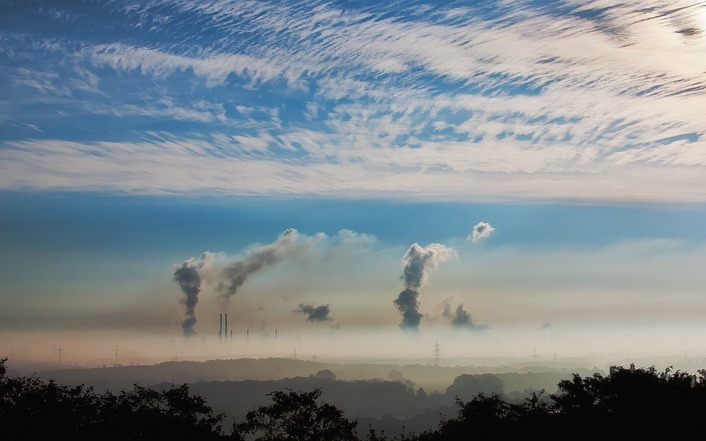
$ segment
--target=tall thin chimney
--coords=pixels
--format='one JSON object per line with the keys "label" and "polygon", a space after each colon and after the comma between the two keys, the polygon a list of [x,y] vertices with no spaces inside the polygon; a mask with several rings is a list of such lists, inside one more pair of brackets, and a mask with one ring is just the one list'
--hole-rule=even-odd
{"label": "tall thin chimney", "polygon": [[223,316],[222,312],[219,316],[219,340],[222,339],[223,327]]}
{"label": "tall thin chimney", "polygon": [[228,338],[228,326],[227,328],[228,322],[227,324],[228,320],[227,313],[225,313],[225,323],[224,328],[226,341]]}

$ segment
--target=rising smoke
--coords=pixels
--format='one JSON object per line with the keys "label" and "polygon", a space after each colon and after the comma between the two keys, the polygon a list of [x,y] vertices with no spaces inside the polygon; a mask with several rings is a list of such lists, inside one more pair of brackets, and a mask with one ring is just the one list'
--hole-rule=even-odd
{"label": "rising smoke", "polygon": [[307,304],[299,304],[299,309],[293,312],[303,313],[307,315],[307,321],[315,322],[328,321],[334,320],[329,316],[330,312],[330,308],[329,305],[325,305],[315,306]]}
{"label": "rising smoke", "polygon": [[404,269],[401,278],[404,284],[404,288],[393,302],[402,314],[402,321],[399,328],[408,331],[417,331],[422,317],[419,298],[421,293],[420,289],[427,281],[429,269],[436,268],[442,262],[455,255],[454,250],[443,245],[435,243],[430,244],[425,248],[415,243],[406,252],[403,258]]}
{"label": "rising smoke", "polygon": [[475,225],[472,231],[469,235],[467,239],[472,241],[477,242],[482,239],[488,237],[496,229],[486,222],[480,222]]}
{"label": "rising smoke", "polygon": [[184,295],[180,302],[186,306],[185,318],[182,322],[182,328],[184,336],[188,337],[196,334],[194,327],[197,321],[196,312],[196,306],[198,302],[202,287],[203,278],[202,273],[207,266],[210,259],[211,254],[205,251],[201,256],[201,261],[199,262],[192,258],[185,261],[174,271],[173,279],[178,283]]}
{"label": "rising smoke", "polygon": [[266,267],[276,264],[293,253],[298,249],[297,238],[297,230],[291,228],[284,231],[275,242],[260,247],[254,250],[243,259],[218,267],[210,262],[213,255],[209,252],[202,253],[200,263],[191,257],[176,268],[174,275],[174,281],[178,282],[185,297],[180,301],[186,306],[185,317],[182,323],[183,333],[186,337],[196,334],[194,327],[197,321],[196,307],[206,279],[220,280],[216,287],[219,296],[225,310],[228,306],[230,299],[246,281],[250,276]]}
{"label": "rising smoke", "polygon": [[449,300],[444,301],[443,316],[450,320],[452,326],[455,327],[475,331],[479,331],[487,329],[487,325],[479,325],[474,322],[469,312],[465,309],[463,304],[459,304],[454,310]]}
{"label": "rising smoke", "polygon": [[226,279],[219,283],[217,287],[218,292],[224,306],[224,308],[228,306],[230,299],[246,281],[250,276],[266,267],[273,265],[279,262],[296,248],[297,230],[290,228],[283,232],[275,242],[255,250],[242,260],[231,263],[222,270],[222,276]]}

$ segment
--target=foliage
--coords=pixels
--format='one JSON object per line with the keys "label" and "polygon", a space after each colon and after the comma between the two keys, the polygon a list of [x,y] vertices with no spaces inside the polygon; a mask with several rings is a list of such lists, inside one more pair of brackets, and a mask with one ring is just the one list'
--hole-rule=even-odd
{"label": "foliage", "polygon": [[458,402],[460,408],[457,418],[442,423],[436,431],[420,434],[417,441],[445,441],[467,439],[471,437],[487,438],[491,437],[512,438],[540,432],[543,438],[554,439],[565,439],[569,437],[620,437],[652,439],[656,437],[706,435],[706,372],[701,370],[698,375],[690,375],[681,371],[673,372],[669,368],[660,373],[653,367],[640,369],[631,364],[629,368],[611,366],[608,377],[598,374],[583,378],[574,374],[572,379],[559,382],[557,393],[545,398],[535,392],[521,403],[510,403],[498,394],[489,395],[479,394],[468,402]]}
{"label": "foliage", "polygon": [[636,436],[636,435],[653,437],[657,435],[673,436],[677,434],[706,434],[706,371],[700,369],[697,376],[678,371],[672,373],[669,367],[663,372],[657,372],[654,367],[646,368],[636,368],[632,363],[629,368],[612,366],[609,370],[609,374],[606,378],[599,374],[584,378],[574,375],[572,379],[561,381],[558,385],[559,392],[552,396],[554,403],[553,410],[558,417],[557,425],[577,429],[587,434],[599,434],[603,428],[611,426],[617,434]]}
{"label": "foliage", "polygon": [[245,422],[234,424],[233,429],[234,438],[245,439],[249,436],[259,441],[358,441],[356,431],[357,421],[350,421],[344,417],[343,411],[332,405],[318,402],[322,391],[318,388],[310,392],[279,391],[269,394],[273,403],[266,406],[259,406],[254,410],[247,413]]}
{"label": "foliage", "polygon": [[[49,439],[69,436],[75,440],[101,439],[140,440],[154,439],[197,440],[231,439],[235,441],[359,441],[356,432],[357,421],[349,421],[338,407],[320,402],[321,389],[308,392],[280,391],[269,394],[272,402],[248,412],[244,422],[234,423],[232,435],[223,434],[221,426],[224,415],[215,414],[202,397],[190,395],[188,385],[157,391],[135,385],[130,392],[96,394],[91,387],[79,386],[69,387],[31,377],[7,377],[6,359],[0,359],[0,425],[3,429],[3,441]],[[576,374],[558,384],[557,393],[547,396],[540,391],[519,402],[510,402],[499,393],[479,394],[465,402],[457,398],[458,412],[456,418],[442,421],[437,428],[414,434],[402,434],[393,441],[452,441],[456,440],[523,437],[539,434],[548,439],[561,439],[581,437],[611,437],[644,438],[690,436],[706,436],[706,371],[700,369],[697,376],[669,369],[659,372],[653,368],[638,368],[631,365],[627,368],[612,366],[607,377],[597,373],[583,378]],[[388,441],[387,436],[370,428],[365,441]]]}
{"label": "foliage", "polygon": [[117,395],[110,392],[98,394],[91,388],[83,385],[72,387],[57,384],[52,380],[45,383],[34,377],[11,378],[6,375],[5,358],[0,363],[0,425],[3,429],[3,440],[22,440],[51,439],[68,436],[75,440],[99,439],[143,440],[147,439],[198,440],[220,439],[222,435],[221,424],[224,415],[216,415],[202,397],[190,395],[188,386],[184,385],[161,391],[156,391],[135,385],[133,391],[123,391]]}
{"label": "foliage", "polygon": [[[544,397],[542,392],[533,394],[520,403],[509,402],[499,394],[479,394],[467,402],[456,399],[459,407],[457,418],[442,421],[437,429],[424,432],[413,437],[414,441],[445,441],[498,438],[517,438],[539,433],[544,439],[561,439],[583,437],[610,437],[645,438],[706,435],[706,371],[700,369],[697,376],[669,369],[659,372],[652,368],[639,368],[632,365],[628,368],[612,366],[608,376],[597,374],[583,378],[576,374],[569,380],[560,381],[557,394]],[[367,439],[374,441],[382,439],[372,434]]]}

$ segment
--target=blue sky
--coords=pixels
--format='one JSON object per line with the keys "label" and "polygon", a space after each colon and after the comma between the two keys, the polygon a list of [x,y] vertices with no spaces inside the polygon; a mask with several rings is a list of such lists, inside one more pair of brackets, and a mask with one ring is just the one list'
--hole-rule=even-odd
{"label": "blue sky", "polygon": [[[698,339],[705,313],[706,211],[706,2],[648,2],[557,1],[259,2],[225,1],[177,1],[0,1],[0,250],[3,272],[0,282],[0,351],[51,360],[58,345],[75,363],[101,357],[119,342],[125,353],[248,354],[389,352],[424,359],[438,339],[457,356],[606,353],[624,355],[706,353]],[[247,334],[249,346],[222,348],[217,341],[218,316],[228,311],[236,338]],[[191,306],[174,272],[183,264],[200,283]],[[486,235],[473,241],[473,228],[484,223]],[[242,279],[232,295],[224,294],[238,276]]]}

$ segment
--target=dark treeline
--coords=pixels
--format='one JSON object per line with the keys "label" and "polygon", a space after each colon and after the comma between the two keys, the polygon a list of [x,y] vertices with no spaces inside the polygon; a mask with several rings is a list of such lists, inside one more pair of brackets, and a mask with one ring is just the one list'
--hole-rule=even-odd
{"label": "dark treeline", "polygon": [[512,400],[499,393],[480,393],[467,400],[457,399],[458,411],[455,417],[442,420],[434,429],[388,437],[385,432],[359,426],[358,421],[348,419],[339,407],[321,401],[321,390],[297,391],[289,389],[270,393],[268,404],[255,406],[241,421],[225,422],[225,414],[217,414],[201,396],[192,394],[186,384],[157,390],[135,385],[133,389],[116,394],[110,391],[99,393],[84,385],[68,386],[30,376],[8,377],[4,358],[0,363],[0,424],[3,440],[26,440],[55,439],[66,436],[75,439],[172,440],[353,441],[433,441],[519,437],[554,439],[627,436],[647,438],[685,436],[700,438],[706,435],[706,371],[700,369],[697,375],[664,369],[612,366],[607,375],[598,374],[582,377],[578,374],[559,382],[555,393],[533,392],[525,398]]}

